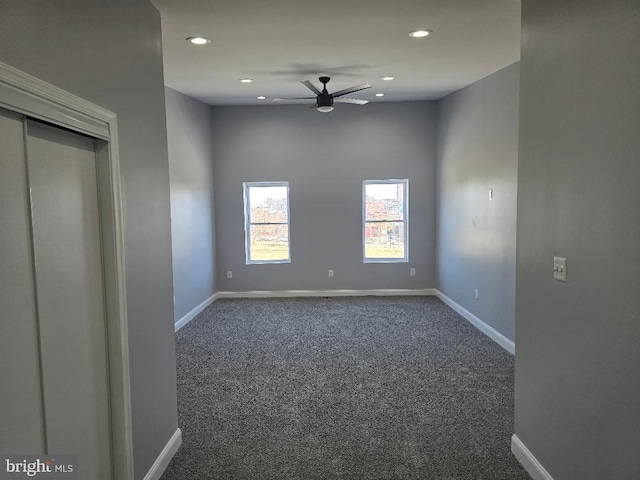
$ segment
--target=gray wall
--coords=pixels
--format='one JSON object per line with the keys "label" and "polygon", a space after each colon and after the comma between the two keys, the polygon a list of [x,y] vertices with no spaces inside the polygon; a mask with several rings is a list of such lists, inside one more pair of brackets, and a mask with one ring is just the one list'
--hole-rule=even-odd
{"label": "gray wall", "polygon": [[169,185],[161,46],[160,15],[147,1],[75,1],[1,0],[0,8],[0,61],[13,66],[117,113],[118,120],[124,203],[126,272],[131,364],[134,454],[136,478],[142,479],[177,427],[175,360],[173,327]]}
{"label": "gray wall", "polygon": [[[640,3],[633,0],[566,0],[562,2],[523,0],[523,40],[521,66],[520,138],[518,188],[516,331],[516,434],[556,480],[627,480],[640,478],[640,261],[640,160],[640,88]],[[568,257],[567,283],[552,280],[553,256]]]}
{"label": "gray wall", "polygon": [[[514,341],[515,313],[516,207],[518,152],[518,110],[519,64],[516,63],[438,101],[438,289],[510,340]],[[489,189],[493,189],[493,200],[489,199]],[[474,289],[478,289],[478,300],[475,299]]]}
{"label": "gray wall", "polygon": [[[218,290],[230,291],[306,289],[329,289],[426,288],[435,286],[435,140],[436,106],[431,102],[369,104],[365,106],[340,105],[330,114],[322,114],[304,105],[245,107],[213,107],[214,162],[218,268]],[[409,263],[383,264],[362,264],[362,180],[409,177]],[[290,181],[291,263],[276,265],[245,265],[242,181]],[[335,270],[335,278],[328,278],[327,269]],[[410,267],[416,268],[416,276],[409,276]],[[233,271],[233,279],[226,279],[227,270]]]}
{"label": "gray wall", "polygon": [[213,295],[216,291],[215,272],[215,234],[211,129],[211,107],[165,86],[170,182],[172,247],[173,254],[174,320],[178,321],[193,309]]}

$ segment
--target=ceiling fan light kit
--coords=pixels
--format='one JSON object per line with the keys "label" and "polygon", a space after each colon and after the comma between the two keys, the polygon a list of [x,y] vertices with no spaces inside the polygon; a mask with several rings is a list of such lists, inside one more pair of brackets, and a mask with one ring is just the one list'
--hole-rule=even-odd
{"label": "ceiling fan light kit", "polygon": [[316,107],[319,112],[326,113],[333,111],[334,107],[334,102],[341,103],[346,103],[363,105],[369,102],[366,100],[344,97],[344,95],[366,89],[371,88],[372,85],[365,83],[344,89],[330,94],[327,89],[326,84],[330,81],[330,77],[323,76],[318,79],[323,85],[323,90],[318,89],[313,83],[308,80],[301,81],[301,83],[314,93],[317,97],[299,97],[277,98],[273,101],[300,100],[316,100]]}
{"label": "ceiling fan light kit", "polygon": [[417,30],[409,33],[409,37],[410,36],[414,38],[423,38],[428,36],[433,33],[431,30]]}
{"label": "ceiling fan light kit", "polygon": [[196,36],[194,37],[188,37],[186,40],[192,44],[195,45],[206,45],[211,43],[211,41],[209,38]]}

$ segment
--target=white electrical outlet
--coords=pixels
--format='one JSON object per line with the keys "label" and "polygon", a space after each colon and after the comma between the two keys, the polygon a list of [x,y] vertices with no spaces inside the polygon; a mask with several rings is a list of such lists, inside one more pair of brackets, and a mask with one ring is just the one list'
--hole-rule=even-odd
{"label": "white electrical outlet", "polygon": [[489,200],[493,200],[493,193],[494,193],[493,189],[489,189]]}
{"label": "white electrical outlet", "polygon": [[233,277],[233,275],[232,271],[227,271],[226,274],[227,278],[229,279]]}
{"label": "white electrical outlet", "polygon": [[334,271],[330,269],[329,271],[328,269],[328,277],[330,277],[330,278],[334,276]]}
{"label": "white electrical outlet", "polygon": [[554,257],[553,279],[565,282],[567,281],[567,259],[562,257]]}
{"label": "white electrical outlet", "polygon": [[475,289],[474,291],[476,301],[479,297],[479,294],[478,289]]}
{"label": "white electrical outlet", "polygon": [[415,276],[416,272],[415,268],[410,268],[410,276]]}

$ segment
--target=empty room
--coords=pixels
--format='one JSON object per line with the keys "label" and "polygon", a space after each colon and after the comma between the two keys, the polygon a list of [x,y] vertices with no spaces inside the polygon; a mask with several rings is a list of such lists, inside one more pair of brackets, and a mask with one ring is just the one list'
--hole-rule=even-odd
{"label": "empty room", "polygon": [[460,0],[230,2],[197,0],[0,0],[0,295],[2,310],[0,337],[0,478],[66,478],[112,480],[234,479],[640,480],[640,306],[639,189],[640,111],[639,78],[640,4],[629,1]]}

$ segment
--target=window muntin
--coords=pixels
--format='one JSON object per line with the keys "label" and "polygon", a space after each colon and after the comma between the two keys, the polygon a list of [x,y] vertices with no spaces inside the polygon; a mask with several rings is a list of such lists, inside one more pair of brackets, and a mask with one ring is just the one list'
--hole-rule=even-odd
{"label": "window muntin", "polygon": [[388,180],[367,180],[363,182],[363,262],[368,263],[381,263],[408,262],[408,179],[390,179]]}
{"label": "window muntin", "polygon": [[245,228],[245,246],[246,264],[285,263],[290,263],[289,182],[245,182],[243,185],[244,193]]}

